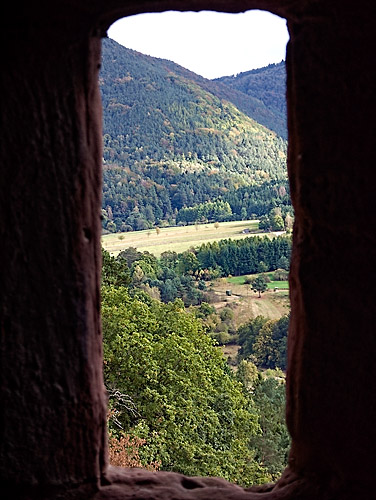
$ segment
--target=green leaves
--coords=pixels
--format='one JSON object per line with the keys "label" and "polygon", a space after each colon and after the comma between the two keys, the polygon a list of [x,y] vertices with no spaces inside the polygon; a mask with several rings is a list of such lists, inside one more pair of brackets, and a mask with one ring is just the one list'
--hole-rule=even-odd
{"label": "green leaves", "polygon": [[241,346],[238,356],[240,360],[244,359],[253,361],[257,367],[265,369],[272,369],[279,368],[285,371],[287,362],[287,338],[289,322],[289,315],[285,315],[278,320],[269,320],[261,316],[256,317],[240,327],[238,331],[239,337],[239,342]]}
{"label": "green leaves", "polygon": [[136,407],[139,417],[125,412],[117,417],[126,432],[146,440],[140,452],[141,459],[144,463],[159,462],[162,469],[179,471],[186,474],[215,475],[246,485],[264,481],[266,476],[262,467],[254,462],[255,451],[249,445],[249,439],[259,432],[258,419],[252,400],[228,369],[220,351],[203,331],[201,322],[193,314],[186,312],[180,300],[166,304],[147,298],[141,293],[132,299],[125,288],[104,287],[102,312],[104,343],[104,369],[106,385],[130,396]]}
{"label": "green leaves", "polygon": [[188,223],[198,221],[226,221],[231,220],[232,216],[232,211],[229,203],[221,200],[214,201],[208,201],[204,203],[199,204],[193,207],[181,208],[179,211],[176,219],[177,223],[182,222]]}
{"label": "green leaves", "polygon": [[254,280],[252,284],[252,289],[255,293],[257,292],[259,293],[259,297],[261,297],[261,293],[263,293],[265,292],[267,288],[267,284],[265,279],[263,275],[258,275]]}
{"label": "green leaves", "polygon": [[289,262],[291,251],[291,237],[287,236],[280,236],[271,239],[266,236],[261,238],[257,236],[253,236],[238,240],[226,239],[211,243],[202,244],[197,250],[197,257],[201,269],[210,268],[221,268],[225,275],[231,275],[235,276],[245,274],[252,274],[260,271],[260,264],[263,271],[277,269],[280,259],[284,257],[284,262]]}
{"label": "green leaves", "polygon": [[106,285],[123,286],[128,286],[131,281],[130,272],[125,260],[120,260],[113,257],[105,250],[102,247],[102,284]]}
{"label": "green leaves", "polygon": [[256,459],[265,466],[272,477],[273,481],[278,479],[286,466],[290,444],[290,439],[285,422],[285,385],[283,372],[269,370],[260,376],[253,390],[253,398],[255,403],[258,408],[260,417],[261,435],[256,436],[251,438],[251,444],[257,449]]}

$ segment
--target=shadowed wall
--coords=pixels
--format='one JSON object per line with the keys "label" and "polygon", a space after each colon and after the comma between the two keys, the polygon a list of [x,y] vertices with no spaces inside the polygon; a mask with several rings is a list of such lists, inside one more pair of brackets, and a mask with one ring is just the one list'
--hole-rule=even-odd
{"label": "shadowed wall", "polygon": [[[250,499],[371,499],[376,451],[376,363],[374,271],[376,240],[374,228],[375,143],[372,123],[376,112],[372,70],[375,14],[374,2],[326,1],[320,0],[178,1],[83,0],[9,4],[1,34],[4,51],[1,87],[0,283],[1,373],[1,446],[0,467],[2,491],[12,498],[107,498]],[[177,474],[109,469],[106,462],[106,410],[101,363],[100,306],[101,108],[98,85],[101,37],[112,22],[126,14],[173,9],[182,10],[210,9],[236,12],[252,8],[263,8],[287,18],[291,38],[287,54],[287,75],[290,185],[296,217],[290,283],[292,311],[291,316],[287,394],[287,421],[293,442],[288,469],[279,483],[247,491],[216,479],[187,479]]]}

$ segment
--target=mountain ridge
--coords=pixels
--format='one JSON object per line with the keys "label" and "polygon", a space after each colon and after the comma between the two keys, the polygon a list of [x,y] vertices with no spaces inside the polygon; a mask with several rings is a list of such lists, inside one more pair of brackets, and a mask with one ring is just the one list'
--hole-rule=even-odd
{"label": "mountain ridge", "polygon": [[279,63],[272,63],[265,67],[251,70],[231,76],[224,76],[214,80],[242,93],[261,101],[272,113],[276,119],[278,124],[274,126],[274,130],[282,125],[281,136],[287,139],[287,127],[286,123],[287,107],[285,92],[286,84],[286,74],[285,61]]}
{"label": "mountain ridge", "polygon": [[181,208],[216,200],[230,201],[224,198],[230,196],[239,211],[257,214],[257,203],[239,203],[234,195],[240,187],[253,186],[253,190],[269,183],[264,190],[277,189],[286,184],[286,142],[280,136],[241,111],[235,104],[219,95],[235,95],[235,101],[241,95],[250,102],[249,108],[259,102],[226,85],[207,80],[170,61],[154,58],[126,48],[109,39],[104,39],[102,46],[102,68],[99,80],[103,103],[104,155],[103,209],[104,227],[109,230],[143,229],[155,224],[173,224]]}
{"label": "mountain ridge", "polygon": [[[287,140],[286,119],[286,111],[285,92],[282,86],[285,86],[285,65],[284,61],[277,64],[269,64],[268,66],[251,70],[234,75],[224,76],[213,79],[208,79],[168,59],[154,57],[144,54],[133,49],[129,49],[108,38],[112,42],[116,43],[120,47],[148,60],[152,64],[158,63],[162,66],[171,71],[177,71],[182,75],[198,84],[200,87],[222,99],[227,100],[248,116],[267,128],[275,132],[283,138]],[[280,109],[271,106],[270,99],[265,99],[259,89],[254,93],[249,87],[244,89],[244,80],[248,80],[250,76],[270,73],[270,68],[274,74],[273,76],[277,78],[279,93],[283,95],[284,106],[280,104]],[[283,70],[283,75],[281,71],[275,72],[272,68]],[[267,88],[264,93],[268,93]]]}

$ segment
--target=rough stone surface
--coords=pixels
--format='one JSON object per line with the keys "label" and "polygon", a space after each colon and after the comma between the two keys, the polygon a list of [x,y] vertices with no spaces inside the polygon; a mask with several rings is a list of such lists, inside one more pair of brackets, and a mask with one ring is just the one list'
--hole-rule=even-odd
{"label": "rough stone surface", "polygon": [[[374,128],[376,109],[373,74],[375,5],[373,1],[275,0],[159,0],[61,0],[32,3],[21,1],[7,4],[0,36],[4,54],[0,83],[1,106],[0,185],[0,284],[0,392],[0,498],[39,499],[151,499],[234,499],[371,500],[376,497],[372,484],[376,452],[376,351],[374,289],[376,238],[374,208],[376,178]],[[107,468],[105,427],[106,410],[101,365],[99,274],[100,270],[101,123],[100,101],[97,80],[100,57],[100,39],[111,22],[124,15],[146,11],[212,9],[237,12],[252,8],[266,9],[287,18],[291,38],[287,56],[287,77],[289,140],[289,174],[296,217],[290,285],[292,309],[287,385],[287,423],[293,439],[288,469],[278,484],[244,490],[219,479],[189,478],[173,473]]]}
{"label": "rough stone surface", "polygon": [[291,281],[292,318],[289,339],[288,400],[288,424],[293,440],[290,465],[296,470],[340,484],[349,481],[365,481],[372,477],[376,450],[376,427],[370,423],[376,419],[374,394],[376,338],[374,332],[375,311],[373,278],[376,237],[374,229],[374,185],[376,178],[371,159],[375,155],[372,125],[375,111],[374,80],[367,67],[372,57],[371,25],[375,17],[375,8],[350,9],[332,5],[324,18],[325,10],[318,11],[316,19],[309,18],[298,24],[290,23],[291,40],[288,61],[289,124],[291,131],[289,158],[291,189],[296,215]]}
{"label": "rough stone surface", "polygon": [[284,478],[279,485],[268,485],[244,489],[236,485],[231,484],[220,478],[207,478],[195,477],[191,478],[174,473],[166,472],[150,472],[140,469],[125,469],[110,467],[108,475],[112,485],[103,487],[93,499],[98,500],[134,499],[167,500],[177,499],[182,500],[207,500],[217,498],[224,500],[273,500],[285,498],[297,498],[301,495],[308,494],[310,489],[305,485],[303,481],[287,471]]}
{"label": "rough stone surface", "polygon": [[80,42],[56,41],[49,31],[34,52],[33,45],[34,34],[22,34],[26,39],[6,40],[8,48],[1,77],[2,121],[1,170],[1,266],[0,270],[1,294],[0,320],[1,330],[1,441],[0,476],[10,481],[32,484],[78,483],[84,478],[99,479],[105,464],[105,421],[106,413],[101,363],[101,345],[99,311],[101,163],[101,117],[98,84],[98,65],[100,58],[100,39],[83,37]]}

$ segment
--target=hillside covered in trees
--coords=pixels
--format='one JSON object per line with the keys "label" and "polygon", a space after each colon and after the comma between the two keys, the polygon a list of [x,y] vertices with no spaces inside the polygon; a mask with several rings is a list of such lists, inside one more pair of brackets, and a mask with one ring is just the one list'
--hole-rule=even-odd
{"label": "hillside covered in trees", "polygon": [[285,92],[286,94],[286,71],[284,61],[277,64],[271,64],[266,67],[252,70],[231,76],[224,76],[213,81],[224,84],[235,90],[247,95],[251,98],[261,101],[265,106],[269,110],[273,113],[273,123],[269,124],[259,121],[273,130],[277,131],[281,136],[287,139],[287,110]]}
{"label": "hillside covered in trees", "polygon": [[170,225],[186,222],[180,211],[210,202],[228,204],[230,208],[220,220],[244,219],[264,215],[277,206],[290,207],[286,168],[286,140],[260,123],[271,123],[280,132],[279,119],[263,102],[225,83],[207,80],[171,62],[150,57],[125,48],[107,38],[103,42],[103,53],[100,83],[103,105],[104,148],[103,209],[103,228],[112,232],[144,229],[157,225]]}

